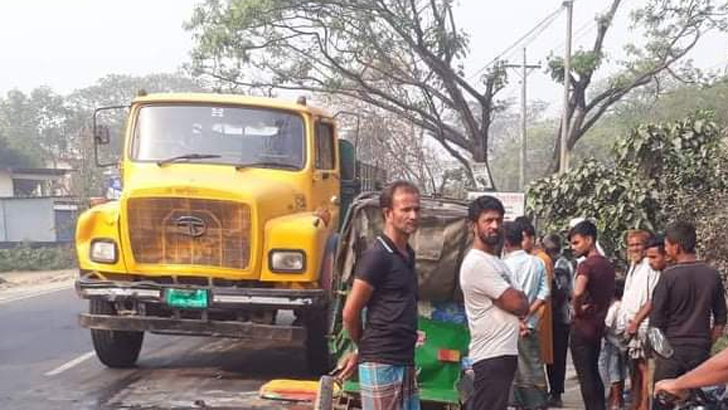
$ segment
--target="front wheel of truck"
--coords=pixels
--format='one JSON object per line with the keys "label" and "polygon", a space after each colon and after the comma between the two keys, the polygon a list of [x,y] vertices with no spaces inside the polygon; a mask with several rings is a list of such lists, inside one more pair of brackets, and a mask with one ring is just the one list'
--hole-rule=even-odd
{"label": "front wheel of truck", "polygon": [[[113,368],[126,368],[133,367],[138,359],[141,348],[143,342],[144,332],[134,331],[123,331],[113,330],[91,329],[92,342],[97,356],[102,363],[107,366]],[[116,314],[113,303],[103,300],[91,298],[89,308],[91,314],[112,315]]]}
{"label": "front wheel of truck", "polygon": [[305,344],[307,364],[311,373],[318,376],[326,374],[333,369],[333,359],[329,351],[327,336],[328,325],[327,316],[327,309],[323,309],[319,311],[313,311],[307,312],[304,316],[304,321],[306,329],[306,340]]}

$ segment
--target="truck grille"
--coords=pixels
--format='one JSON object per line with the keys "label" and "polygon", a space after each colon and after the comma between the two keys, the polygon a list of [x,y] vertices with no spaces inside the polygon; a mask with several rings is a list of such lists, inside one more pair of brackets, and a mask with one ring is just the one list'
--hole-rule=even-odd
{"label": "truck grille", "polygon": [[133,255],[137,263],[154,264],[202,265],[238,269],[248,268],[250,253],[251,222],[250,207],[244,204],[226,201],[180,198],[133,198],[128,200],[127,206],[130,236]]}

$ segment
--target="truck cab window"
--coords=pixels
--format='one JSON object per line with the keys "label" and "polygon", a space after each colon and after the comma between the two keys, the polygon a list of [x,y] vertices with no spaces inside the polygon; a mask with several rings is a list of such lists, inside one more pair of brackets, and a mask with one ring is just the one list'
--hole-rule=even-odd
{"label": "truck cab window", "polygon": [[317,169],[331,170],[335,168],[335,151],[334,147],[335,141],[334,130],[332,124],[320,122],[318,122],[316,128],[315,146],[316,144],[315,164]]}
{"label": "truck cab window", "polygon": [[270,109],[237,107],[183,105],[150,105],[141,108],[136,123],[131,155],[133,159],[141,161],[157,161],[176,156],[193,155],[208,155],[204,162],[233,165],[250,164],[265,164],[269,168],[294,169],[302,169],[305,163],[304,127],[303,118],[296,113]]}

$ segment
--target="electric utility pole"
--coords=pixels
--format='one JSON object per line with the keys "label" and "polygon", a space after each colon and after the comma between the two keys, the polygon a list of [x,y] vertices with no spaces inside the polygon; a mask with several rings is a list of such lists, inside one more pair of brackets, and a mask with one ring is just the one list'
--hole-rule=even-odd
{"label": "electric utility pole", "polygon": [[564,63],[564,101],[560,147],[560,162],[559,173],[562,174],[568,170],[569,166],[569,157],[570,153],[567,146],[568,142],[570,122],[569,119],[570,115],[569,104],[571,61],[572,25],[573,5],[573,0],[565,0],[563,4],[567,12],[566,37]]}
{"label": "electric utility pole", "polygon": [[530,71],[530,70],[540,68],[540,65],[531,65],[527,64],[526,49],[524,46],[522,64],[518,65],[506,64],[503,66],[506,68],[520,68],[521,83],[522,87],[521,94],[521,148],[520,157],[519,180],[519,189],[525,190],[526,178],[527,150],[527,77]]}

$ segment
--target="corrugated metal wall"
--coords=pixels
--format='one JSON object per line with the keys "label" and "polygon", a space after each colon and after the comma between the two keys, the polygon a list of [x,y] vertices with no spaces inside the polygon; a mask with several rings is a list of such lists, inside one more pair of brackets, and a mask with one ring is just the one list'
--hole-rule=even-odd
{"label": "corrugated metal wall", "polygon": [[[69,214],[68,210],[56,210],[54,206],[56,201],[54,198],[2,198],[0,202],[0,242],[52,242],[72,240],[75,223],[75,210]],[[65,215],[57,215],[58,211]]]}

